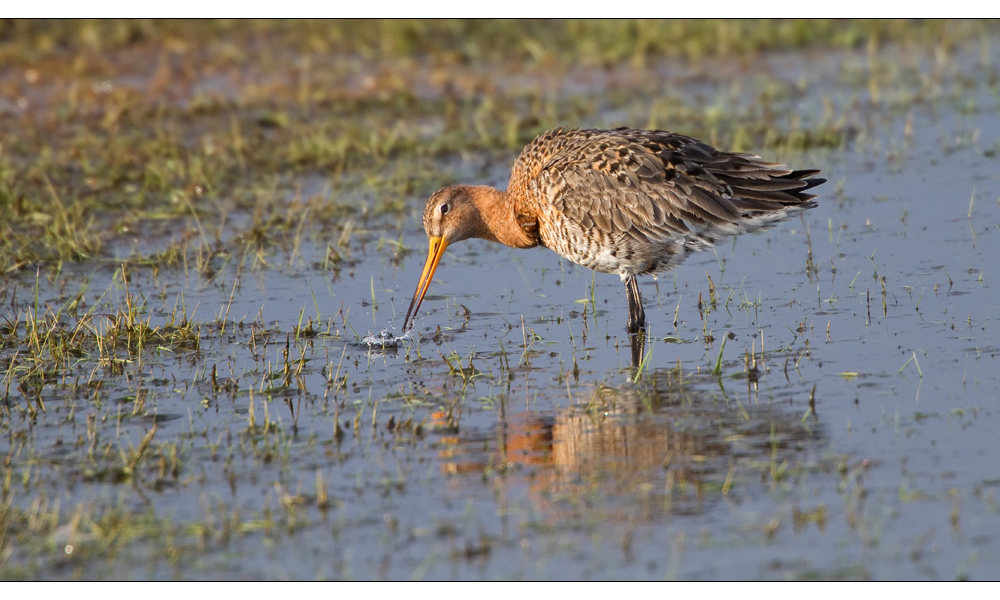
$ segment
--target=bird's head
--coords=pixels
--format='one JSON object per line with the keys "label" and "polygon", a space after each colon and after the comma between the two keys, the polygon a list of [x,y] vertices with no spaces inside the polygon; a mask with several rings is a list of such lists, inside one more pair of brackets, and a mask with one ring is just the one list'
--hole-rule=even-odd
{"label": "bird's head", "polygon": [[455,242],[474,237],[491,238],[475,199],[482,194],[479,187],[467,186],[449,186],[439,190],[430,197],[425,207],[423,218],[423,225],[429,239],[429,252],[404,322],[404,332],[412,328],[411,315],[415,320],[416,314],[429,286],[435,271],[448,245]]}
{"label": "bird's head", "polygon": [[441,238],[448,244],[474,237],[482,237],[483,224],[482,217],[475,201],[479,188],[470,186],[449,186],[439,190],[431,196],[425,206],[423,217],[423,225],[429,239]]}

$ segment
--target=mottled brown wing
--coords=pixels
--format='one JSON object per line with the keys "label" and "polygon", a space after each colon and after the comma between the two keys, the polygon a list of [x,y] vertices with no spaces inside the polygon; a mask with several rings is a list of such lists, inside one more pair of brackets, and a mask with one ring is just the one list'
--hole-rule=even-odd
{"label": "mottled brown wing", "polygon": [[787,213],[788,208],[807,204],[814,196],[802,192],[825,181],[821,179],[802,180],[819,171],[794,171],[748,154],[723,153],[698,140],[669,132],[621,129],[612,131],[584,130],[562,133],[568,140],[550,156],[537,177],[539,189],[559,211],[585,229],[594,227],[611,234],[663,242],[697,241],[696,245],[710,244],[719,236],[757,229]]}

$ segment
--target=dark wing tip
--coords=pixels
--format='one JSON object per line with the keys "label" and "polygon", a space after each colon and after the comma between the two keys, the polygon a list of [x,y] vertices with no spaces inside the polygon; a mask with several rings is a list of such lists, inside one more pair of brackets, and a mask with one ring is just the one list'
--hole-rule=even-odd
{"label": "dark wing tip", "polygon": [[[810,178],[822,172],[818,169],[805,169],[803,170],[797,170],[781,177],[781,179],[801,181],[804,185],[793,191],[788,191],[802,202],[808,202],[816,198],[816,194],[809,194],[805,192],[828,181],[824,178]],[[814,207],[816,203],[811,203]]]}

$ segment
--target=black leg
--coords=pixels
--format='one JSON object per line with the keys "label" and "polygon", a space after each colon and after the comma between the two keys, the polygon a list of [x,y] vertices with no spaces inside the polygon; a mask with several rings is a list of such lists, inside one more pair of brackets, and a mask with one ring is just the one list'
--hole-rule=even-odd
{"label": "black leg", "polygon": [[632,366],[638,368],[643,359],[645,339],[645,316],[635,275],[631,275],[626,278],[624,282],[626,289],[629,306],[629,312],[627,329],[630,340],[632,360]]}
{"label": "black leg", "polygon": [[646,331],[641,329],[635,333],[629,334],[630,345],[631,351],[632,367],[637,368],[641,365],[644,359],[645,343]]}
{"label": "black leg", "polygon": [[635,334],[642,330],[645,330],[645,315],[635,275],[628,275],[624,281],[628,298],[629,308],[629,313],[627,329],[629,334]]}

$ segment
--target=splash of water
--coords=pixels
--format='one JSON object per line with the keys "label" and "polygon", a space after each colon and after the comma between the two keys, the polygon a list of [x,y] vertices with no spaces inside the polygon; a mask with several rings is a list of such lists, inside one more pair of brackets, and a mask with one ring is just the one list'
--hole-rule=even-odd
{"label": "splash of water", "polygon": [[370,347],[391,348],[397,347],[400,341],[410,338],[409,331],[398,337],[391,333],[387,329],[383,329],[378,334],[374,334],[370,329],[362,341]]}

